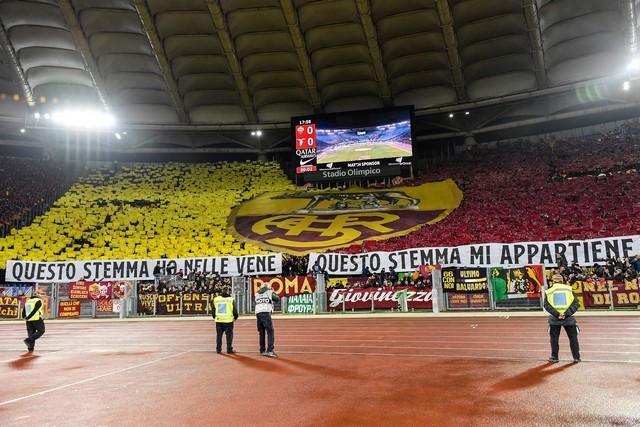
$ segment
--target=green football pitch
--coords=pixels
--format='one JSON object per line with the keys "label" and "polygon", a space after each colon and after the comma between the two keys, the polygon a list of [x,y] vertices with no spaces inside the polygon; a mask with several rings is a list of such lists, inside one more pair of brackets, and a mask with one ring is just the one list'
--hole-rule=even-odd
{"label": "green football pitch", "polygon": [[405,156],[412,156],[411,148],[403,149],[393,145],[379,145],[367,146],[359,144],[352,146],[346,146],[340,147],[329,152],[319,153],[318,158],[318,163],[346,162],[355,161],[375,159],[390,158]]}

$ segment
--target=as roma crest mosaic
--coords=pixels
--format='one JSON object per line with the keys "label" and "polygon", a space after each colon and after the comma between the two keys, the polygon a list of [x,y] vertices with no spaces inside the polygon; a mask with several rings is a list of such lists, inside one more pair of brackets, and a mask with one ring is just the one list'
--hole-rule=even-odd
{"label": "as roma crest mosaic", "polygon": [[368,240],[381,240],[406,234],[420,227],[440,221],[459,206],[464,196],[453,180],[448,180],[409,187],[398,187],[390,189],[370,189],[354,188],[344,191],[310,191],[275,193],[265,193],[238,206],[233,212],[229,221],[230,231],[242,239],[249,240],[256,245],[267,249],[299,255],[350,246]]}

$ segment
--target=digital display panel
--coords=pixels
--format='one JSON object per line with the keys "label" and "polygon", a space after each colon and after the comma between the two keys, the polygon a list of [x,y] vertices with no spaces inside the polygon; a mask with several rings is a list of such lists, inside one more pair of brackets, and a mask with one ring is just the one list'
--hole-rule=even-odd
{"label": "digital display panel", "polygon": [[402,107],[392,109],[370,110],[310,116],[292,118],[292,130],[295,143],[295,153],[294,157],[297,176],[302,178],[303,182],[330,180],[341,180],[406,175],[411,174],[411,159],[413,154],[412,121],[413,112],[411,108]]}

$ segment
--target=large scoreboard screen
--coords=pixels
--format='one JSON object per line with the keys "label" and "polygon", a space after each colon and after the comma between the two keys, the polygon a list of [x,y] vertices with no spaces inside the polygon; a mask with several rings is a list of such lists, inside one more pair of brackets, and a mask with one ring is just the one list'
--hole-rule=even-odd
{"label": "large scoreboard screen", "polygon": [[408,106],[399,108],[361,111],[298,117],[292,119],[292,130],[295,143],[295,152],[294,157],[297,177],[305,182],[317,181],[350,180],[394,176],[406,176],[411,174],[412,142],[412,124],[413,110]]}

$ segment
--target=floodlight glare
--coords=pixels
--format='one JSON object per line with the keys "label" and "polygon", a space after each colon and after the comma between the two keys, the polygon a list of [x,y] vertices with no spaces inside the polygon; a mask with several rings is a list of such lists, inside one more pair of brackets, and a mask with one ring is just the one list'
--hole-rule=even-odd
{"label": "floodlight glare", "polygon": [[451,112],[449,115],[449,118],[453,118],[454,116],[453,112],[452,114]]}
{"label": "floodlight glare", "polygon": [[41,114],[39,112],[35,112],[37,113],[34,113],[34,117],[35,119],[39,119],[41,118]]}
{"label": "floodlight glare", "polygon": [[20,129],[20,133],[24,134],[26,131],[26,129],[22,128]]}
{"label": "floodlight glare", "polygon": [[122,137],[120,133],[116,133],[114,134],[116,138],[116,139],[121,140],[122,138]]}
{"label": "floodlight glare", "polygon": [[253,130],[251,133],[251,136],[255,136],[256,134],[255,130],[254,132]]}
{"label": "floodlight glare", "polygon": [[110,114],[102,111],[80,110],[60,110],[62,111],[57,111],[52,114],[52,120],[57,123],[67,127],[98,129],[104,129],[111,128],[115,123],[115,118]]}
{"label": "floodlight glare", "polygon": [[256,135],[259,136],[263,135],[262,134],[262,132],[263,131],[260,130],[256,131]]}
{"label": "floodlight glare", "polygon": [[49,113],[45,113],[44,116],[45,119],[48,120],[49,120],[51,116],[50,115]]}
{"label": "floodlight glare", "polygon": [[624,91],[629,91],[631,86],[630,82],[628,81],[626,81],[624,82],[622,87]]}
{"label": "floodlight glare", "polygon": [[471,112],[467,111],[466,110],[465,115],[469,115],[470,113]]}
{"label": "floodlight glare", "polygon": [[636,71],[640,70],[640,60],[639,58],[635,58],[631,60],[627,66],[627,69],[630,71]]}

